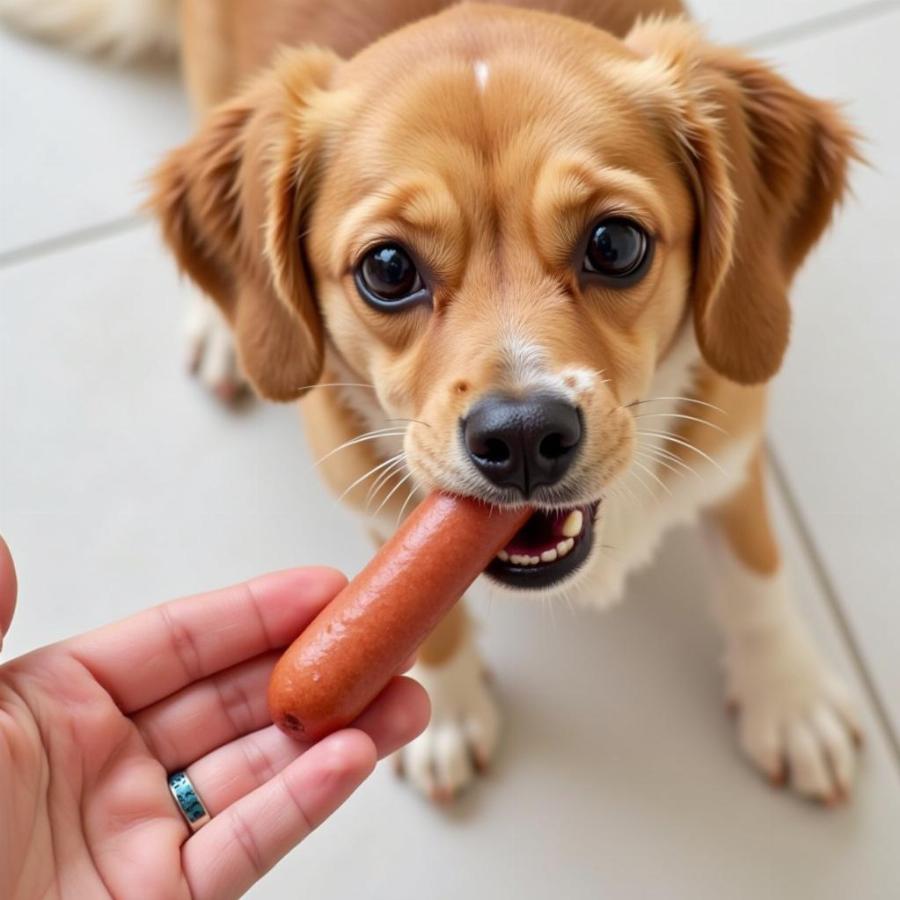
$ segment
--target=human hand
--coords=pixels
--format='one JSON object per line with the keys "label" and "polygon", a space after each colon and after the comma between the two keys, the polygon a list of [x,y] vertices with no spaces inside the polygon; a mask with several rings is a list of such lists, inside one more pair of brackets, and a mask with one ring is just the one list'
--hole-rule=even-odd
{"label": "human hand", "polygon": [[[268,575],[237,586],[155,607],[112,625],[40,649],[0,666],[0,828],[9,833],[0,837],[0,896],[215,898],[238,897],[339,806],[372,771],[376,760],[418,735],[428,720],[428,702],[423,690],[409,678],[397,677],[353,725],[311,746],[302,745],[269,724],[265,685],[280,653],[342,587],[346,579],[331,569],[309,568]],[[193,834],[168,791],[167,774],[185,768],[212,819]],[[6,546],[0,538],[0,638],[8,626],[15,603],[15,573]]]}

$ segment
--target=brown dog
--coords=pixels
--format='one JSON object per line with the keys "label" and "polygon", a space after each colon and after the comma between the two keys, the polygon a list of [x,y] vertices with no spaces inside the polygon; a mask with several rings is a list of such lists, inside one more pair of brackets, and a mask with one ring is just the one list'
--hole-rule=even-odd
{"label": "brown dog", "polygon": [[[759,61],[707,43],[673,0],[453,5],[435,0],[384,4],[185,0],[182,11],[183,59],[188,85],[203,119],[196,137],[169,157],[156,176],[152,203],[180,265],[216,303],[231,326],[242,369],[260,395],[294,401],[322,382],[302,403],[310,440],[331,486],[367,516],[372,532],[383,539],[419,493],[438,486],[498,503],[532,502],[541,510],[490,567],[488,578],[512,591],[570,591],[599,606],[619,597],[626,574],[649,559],[664,530],[703,511],[720,577],[715,608],[726,640],[728,693],[739,709],[740,745],[773,781],[790,775],[798,792],[832,802],[850,791],[854,768],[855,717],[844,690],[823,664],[794,609],[765,508],[762,449],[766,383],[779,369],[789,335],[788,286],[844,192],[853,136],[833,106],[801,94]],[[494,750],[499,724],[461,606],[426,644],[417,670],[434,700],[433,724],[404,754],[404,769],[415,784],[440,798],[459,790]],[[199,327],[215,381],[226,386],[233,375],[227,342],[207,311]],[[600,532],[618,550],[615,559],[598,554]]]}

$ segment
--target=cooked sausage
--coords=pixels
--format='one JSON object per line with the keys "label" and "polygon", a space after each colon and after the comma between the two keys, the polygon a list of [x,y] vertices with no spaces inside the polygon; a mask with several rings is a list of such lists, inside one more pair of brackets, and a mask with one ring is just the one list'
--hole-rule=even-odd
{"label": "cooked sausage", "polygon": [[268,698],[272,720],[288,733],[303,740],[316,740],[352,722],[381,691],[461,595],[530,516],[531,509],[492,508],[476,500],[435,493],[428,496],[369,563],[293,642],[276,665],[270,682]]}

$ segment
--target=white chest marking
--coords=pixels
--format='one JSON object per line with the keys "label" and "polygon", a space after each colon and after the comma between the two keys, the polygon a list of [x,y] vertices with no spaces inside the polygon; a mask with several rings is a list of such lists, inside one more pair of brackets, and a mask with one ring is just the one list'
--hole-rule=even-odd
{"label": "white chest marking", "polygon": [[[665,533],[674,526],[694,521],[702,510],[728,496],[743,483],[747,467],[758,440],[754,437],[743,441],[735,441],[711,464],[698,456],[689,461],[697,476],[686,474],[669,482],[670,493],[651,499],[652,483],[648,481],[649,492],[637,477],[625,477],[624,490],[615,490],[605,500],[601,528],[597,538],[617,548],[615,558],[600,553],[587,567],[577,586],[577,596],[588,605],[605,607],[621,599],[627,575],[651,561]],[[688,328],[659,368],[647,394],[647,398],[690,396],[699,353],[692,329]],[[653,408],[661,412],[677,410],[679,403],[674,400],[655,404]]]}

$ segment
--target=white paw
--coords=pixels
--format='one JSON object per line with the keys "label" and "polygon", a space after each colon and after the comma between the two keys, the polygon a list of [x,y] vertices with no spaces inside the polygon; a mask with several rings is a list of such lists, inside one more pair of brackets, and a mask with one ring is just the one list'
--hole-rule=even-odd
{"label": "white paw", "polygon": [[485,679],[482,665],[472,642],[468,643],[444,665],[434,667],[417,664],[410,674],[424,686],[430,696],[432,711],[430,723],[421,735],[397,753],[395,759],[399,769],[416,788],[435,801],[445,803],[452,801],[491,762],[498,743],[500,723],[498,710]]}
{"label": "white paw", "polygon": [[740,745],[748,757],[776,784],[790,783],[797,793],[830,805],[847,798],[852,788],[861,733],[854,705],[842,681],[827,668],[800,626],[786,627],[745,636],[731,648],[727,660],[729,698],[737,714]]}
{"label": "white paw", "polygon": [[152,48],[172,52],[178,45],[178,24],[177,0],[0,0],[0,21],[43,39],[60,42],[86,53],[111,51],[115,57],[125,60],[139,55]]}
{"label": "white paw", "polygon": [[248,383],[240,368],[233,336],[228,324],[213,302],[198,294],[191,298],[186,324],[188,363],[190,369],[210,391],[225,402],[232,402],[248,389]]}

